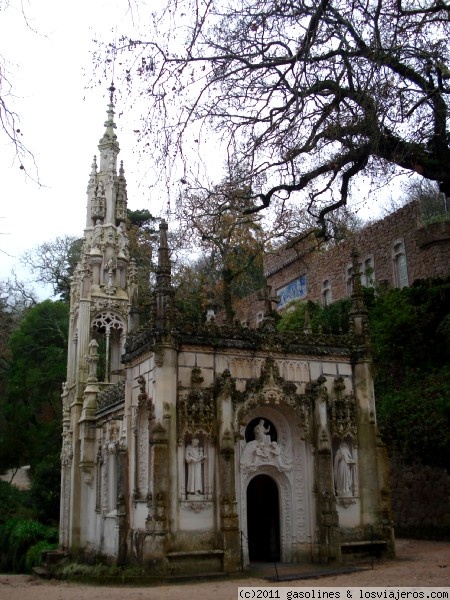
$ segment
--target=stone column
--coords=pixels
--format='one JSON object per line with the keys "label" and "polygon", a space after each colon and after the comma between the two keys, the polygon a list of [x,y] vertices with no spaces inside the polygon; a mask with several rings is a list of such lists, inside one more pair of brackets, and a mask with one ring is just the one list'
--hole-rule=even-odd
{"label": "stone column", "polygon": [[235,455],[235,443],[232,420],[233,416],[232,393],[235,383],[231,380],[230,373],[227,371],[222,374],[220,384],[222,388],[217,400],[217,419],[220,424],[218,456],[219,460],[219,492],[220,528],[222,533],[224,556],[224,571],[229,572],[238,570],[240,566],[240,541],[239,520],[237,512],[236,490]]}

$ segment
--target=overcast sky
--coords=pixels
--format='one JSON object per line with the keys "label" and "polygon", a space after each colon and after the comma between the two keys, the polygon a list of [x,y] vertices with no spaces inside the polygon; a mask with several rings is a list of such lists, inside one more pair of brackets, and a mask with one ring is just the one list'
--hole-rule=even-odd
{"label": "overcast sky", "polygon": [[[109,80],[97,82],[96,87],[87,90],[92,74],[91,52],[95,49],[93,38],[114,41],[116,24],[131,34],[133,27],[126,0],[78,0],[72,3],[59,0],[28,0],[23,5],[28,27],[20,7],[20,0],[11,0],[11,5],[0,12],[0,53],[7,62],[8,73],[15,97],[6,98],[9,105],[19,116],[23,142],[33,153],[39,172],[40,186],[25,175],[4,136],[0,131],[0,166],[1,172],[0,195],[0,279],[8,278],[11,268],[18,267],[18,258],[25,250],[64,234],[81,235],[85,224],[86,191],[92,160],[103,132],[107,106]],[[143,181],[135,166],[136,158],[133,153],[133,115],[118,117],[121,109],[117,107],[117,133],[121,151],[119,158],[124,161],[130,208],[148,208],[156,215],[162,210],[160,197],[151,202],[150,181]]]}
{"label": "overcast sky", "polygon": [[[113,43],[118,35],[125,33],[133,37],[136,23],[146,21],[146,11],[153,10],[161,0],[135,0],[132,4],[134,12],[130,13],[128,0],[78,0],[72,3],[59,0],[23,0],[23,14],[20,0],[9,0],[10,5],[5,9],[5,0],[0,0],[0,54],[6,64],[15,97],[6,99],[10,107],[19,115],[23,142],[33,154],[39,171],[40,185],[25,175],[0,131],[0,279],[8,278],[12,268],[16,268],[21,279],[26,279],[29,275],[19,267],[18,258],[26,250],[65,234],[81,236],[85,223],[86,191],[92,160],[104,131],[110,75],[104,78],[98,74],[93,87],[92,53],[96,48],[93,38]],[[144,166],[133,151],[136,147],[133,130],[139,129],[139,113],[116,104],[116,131],[121,149],[119,159],[124,161],[128,189],[129,209],[148,208],[156,217],[164,213],[168,194],[154,187],[158,177],[149,164]],[[217,165],[222,164],[217,148],[213,145],[209,152]],[[361,213],[362,218],[373,218],[373,196],[367,214]],[[361,192],[361,198],[367,197],[367,193]]]}

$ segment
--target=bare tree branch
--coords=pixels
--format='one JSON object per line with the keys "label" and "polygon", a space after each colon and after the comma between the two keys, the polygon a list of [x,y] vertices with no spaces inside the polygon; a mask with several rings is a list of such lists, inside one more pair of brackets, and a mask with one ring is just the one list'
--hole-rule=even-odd
{"label": "bare tree branch", "polygon": [[321,0],[318,4],[304,0],[246,0],[224,4],[219,0],[190,0],[182,5],[173,0],[156,23],[159,31],[151,41],[122,39],[121,53],[127,56],[146,55],[154,68],[152,76],[134,72],[126,58],[128,93],[135,89],[146,101],[146,113],[140,132],[142,139],[153,135],[155,160],[172,165],[178,155],[186,162],[199,131],[219,135],[233,160],[247,164],[249,179],[264,175],[264,185],[252,187],[254,194],[250,214],[269,208],[277,215],[288,209],[285,201],[298,198],[298,219],[306,209],[317,216],[320,231],[324,234],[328,214],[346,204],[359,174],[379,178],[396,167],[438,183],[442,192],[450,196],[449,98],[450,64],[450,5],[443,0],[419,0],[413,3],[400,0]]}

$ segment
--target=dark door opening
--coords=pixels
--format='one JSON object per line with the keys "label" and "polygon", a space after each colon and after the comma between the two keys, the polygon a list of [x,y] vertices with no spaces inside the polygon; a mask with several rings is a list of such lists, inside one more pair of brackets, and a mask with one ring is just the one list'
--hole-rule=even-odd
{"label": "dark door opening", "polygon": [[272,562],[280,560],[280,531],[279,498],[278,488],[275,482],[270,476],[262,474],[255,477],[250,481],[247,490],[247,517],[249,561]]}

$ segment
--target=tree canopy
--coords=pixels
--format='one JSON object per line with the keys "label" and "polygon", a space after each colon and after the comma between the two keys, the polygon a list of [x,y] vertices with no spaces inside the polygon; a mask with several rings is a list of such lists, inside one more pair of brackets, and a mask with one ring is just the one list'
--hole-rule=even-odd
{"label": "tree canopy", "polygon": [[240,186],[233,175],[210,190],[204,188],[188,192],[181,198],[177,213],[180,224],[180,237],[191,247],[200,247],[204,260],[197,263],[201,271],[203,266],[203,279],[210,293],[217,292],[219,297],[214,298],[224,308],[227,321],[232,323],[234,314],[232,305],[234,297],[242,297],[261,287],[264,283],[262,262],[264,247],[272,235],[263,229],[260,215],[246,214],[252,206],[250,186]]}
{"label": "tree canopy", "polygon": [[48,242],[45,242],[34,248],[25,252],[21,258],[21,262],[33,273],[36,283],[44,283],[52,286],[55,295],[59,295],[65,301],[69,301],[70,293],[71,279],[77,264],[79,260],[83,239],[65,235]]}
{"label": "tree canopy", "polygon": [[[254,194],[253,212],[270,207],[278,213],[291,210],[289,200],[304,199],[303,207],[316,217],[324,233],[328,213],[346,203],[358,175],[384,176],[397,167],[439,183],[441,191],[450,196],[450,158],[448,121],[450,65],[448,41],[450,34],[450,5],[445,0],[322,0],[314,3],[309,0],[246,0],[225,2],[221,0],[169,0],[162,16],[155,16],[157,31],[139,40],[122,37],[120,48],[110,46],[109,52],[124,51],[125,76],[130,87],[141,84],[140,93],[146,100],[145,118],[140,133],[143,138],[153,134],[162,159],[172,162],[175,151],[192,156],[193,143],[212,129],[222,136],[230,157],[249,166]],[[259,177],[259,190],[252,182]]]}
{"label": "tree canopy", "polygon": [[68,307],[65,303],[47,300],[29,309],[9,339],[10,360],[6,380],[6,393],[2,396],[0,404],[0,471],[28,464],[34,467],[54,453],[59,453],[61,417],[61,391],[66,372],[68,313]]}

